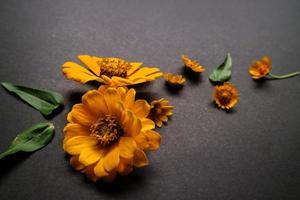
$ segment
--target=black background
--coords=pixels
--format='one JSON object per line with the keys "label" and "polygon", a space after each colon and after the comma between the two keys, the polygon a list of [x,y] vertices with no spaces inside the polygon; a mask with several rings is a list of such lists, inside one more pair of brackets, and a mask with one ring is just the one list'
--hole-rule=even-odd
{"label": "black background", "polygon": [[[300,77],[282,80],[259,83],[252,81],[248,74],[248,67],[253,60],[268,54],[273,59],[273,74],[283,74],[300,70],[300,22],[300,0],[280,1],[213,0],[197,1],[133,1],[74,1],[2,0],[0,4],[0,80],[40,88],[52,89],[63,94],[66,100],[64,110],[51,120],[56,125],[56,134],[52,142],[45,148],[32,154],[19,154],[0,161],[0,199],[198,199],[237,199],[300,199],[300,108]],[[189,79],[182,90],[175,93],[168,90],[162,79],[151,84],[138,86],[140,97],[155,98],[166,97],[175,107],[174,115],[167,125],[158,130],[163,136],[160,151],[149,153],[150,166],[137,170],[129,176],[119,178],[112,184],[102,183],[94,184],[85,179],[83,175],[72,170],[62,148],[63,128],[66,123],[66,115],[73,104],[80,101],[80,96],[86,91],[95,87],[91,85],[81,85],[76,82],[66,80],[61,71],[61,65],[66,61],[71,60],[75,61],[78,54],[88,54],[106,57],[113,56],[119,57],[132,61],[141,61],[148,66],[159,66],[165,72],[181,73],[182,63],[180,57],[182,52],[199,61],[207,68],[199,80]],[[0,151],[4,150],[18,133],[34,123],[46,120],[42,115],[1,88],[0,93],[1,104],[0,109]],[[241,95],[240,101],[233,111],[229,113],[219,110],[212,104],[211,96],[213,88],[207,77],[224,59],[227,52],[232,53],[233,63],[232,81],[238,88]]]}

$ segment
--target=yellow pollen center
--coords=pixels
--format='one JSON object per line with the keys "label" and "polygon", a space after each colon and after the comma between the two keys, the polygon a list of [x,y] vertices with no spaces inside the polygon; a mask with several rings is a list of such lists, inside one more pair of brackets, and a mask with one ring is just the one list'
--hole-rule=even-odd
{"label": "yellow pollen center", "polygon": [[104,116],[106,117],[100,118],[94,123],[90,126],[90,130],[91,134],[89,135],[96,137],[100,145],[104,147],[114,143],[115,142],[124,134],[124,132],[121,126],[117,120],[115,118],[108,115]]}
{"label": "yellow pollen center", "polygon": [[125,61],[125,60],[113,58],[104,58],[104,59],[98,62],[98,64],[100,68],[100,75],[105,75],[109,77],[110,78],[114,76],[125,78],[127,77],[127,71],[132,67],[130,63]]}

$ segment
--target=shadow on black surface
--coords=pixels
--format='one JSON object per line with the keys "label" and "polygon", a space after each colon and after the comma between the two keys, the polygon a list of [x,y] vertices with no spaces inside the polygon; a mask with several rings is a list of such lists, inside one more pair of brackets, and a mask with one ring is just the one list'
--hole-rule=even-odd
{"label": "shadow on black surface", "polygon": [[68,92],[67,97],[67,98],[69,102],[69,104],[73,105],[81,102],[81,100],[82,96],[87,92],[85,91],[79,91],[75,90],[77,91],[72,91]]}
{"label": "shadow on black surface", "polygon": [[54,118],[56,116],[63,111],[65,106],[64,105],[60,105],[59,107],[54,110],[53,111],[50,115],[43,115],[45,119],[50,120]]}
{"label": "shadow on black surface", "polygon": [[0,167],[1,171],[0,176],[0,182],[1,184],[1,180],[10,173],[13,173],[13,170],[16,168],[28,158],[29,158],[32,153],[20,152],[17,153],[12,155],[8,155],[8,156],[0,160]]}
{"label": "shadow on black surface", "polygon": [[215,102],[213,102],[213,101],[209,103],[210,107],[215,108],[213,109],[217,109],[224,112],[228,114],[233,114],[237,112],[234,108],[233,108],[229,110],[224,110],[218,107]]}
{"label": "shadow on black surface", "polygon": [[[110,182],[98,181],[95,185],[99,193],[104,194],[111,196],[118,196],[122,195],[126,193],[131,193],[136,192],[137,188],[142,188],[142,185],[145,184],[145,180],[147,179],[144,174],[133,171],[132,173],[126,176],[122,176],[118,175],[114,181]],[[90,182],[87,178],[85,180]],[[145,170],[142,171],[145,172]]]}
{"label": "shadow on black surface", "polygon": [[184,86],[182,85],[172,85],[167,82],[166,81],[164,85],[166,90],[170,95],[177,95],[175,96],[179,95]]}
{"label": "shadow on black surface", "polygon": [[270,80],[262,79],[253,79],[254,84],[255,88],[265,88],[269,87],[269,83],[267,82]]}
{"label": "shadow on black surface", "polygon": [[193,84],[197,85],[202,82],[202,78],[201,73],[194,72],[190,69],[184,66],[182,68],[182,72],[181,72],[186,78],[187,79]]}

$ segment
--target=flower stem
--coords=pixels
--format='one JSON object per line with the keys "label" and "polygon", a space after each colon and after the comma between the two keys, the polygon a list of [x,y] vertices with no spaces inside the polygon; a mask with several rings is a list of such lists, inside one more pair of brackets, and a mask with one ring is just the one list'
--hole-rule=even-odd
{"label": "flower stem", "polygon": [[270,73],[269,72],[269,77],[272,79],[284,79],[299,75],[300,73],[300,71],[296,72],[294,72],[289,74],[283,75],[274,75]]}

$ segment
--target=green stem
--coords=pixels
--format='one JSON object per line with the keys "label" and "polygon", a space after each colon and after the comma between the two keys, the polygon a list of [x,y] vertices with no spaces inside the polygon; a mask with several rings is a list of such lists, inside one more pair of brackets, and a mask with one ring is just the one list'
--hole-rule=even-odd
{"label": "green stem", "polygon": [[284,79],[299,75],[300,73],[300,71],[296,72],[294,72],[289,74],[283,75],[274,75],[270,73],[269,72],[269,77],[272,79]]}

